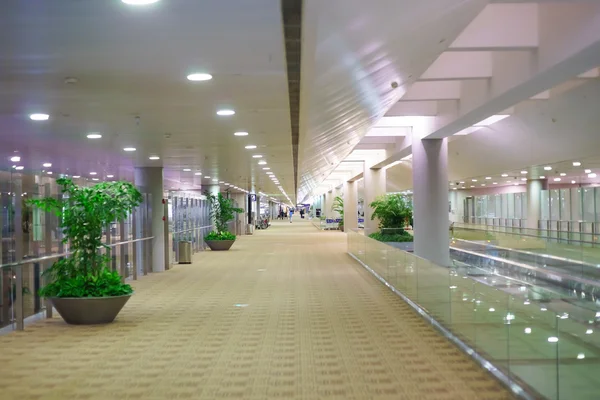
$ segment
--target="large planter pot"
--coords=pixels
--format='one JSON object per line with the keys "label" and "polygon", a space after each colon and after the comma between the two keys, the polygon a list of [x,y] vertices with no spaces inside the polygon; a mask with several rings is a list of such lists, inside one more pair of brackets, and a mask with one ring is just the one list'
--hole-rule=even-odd
{"label": "large planter pot", "polygon": [[206,243],[212,251],[224,251],[229,250],[235,241],[236,240],[206,240]]}
{"label": "large planter pot", "polygon": [[81,325],[104,324],[112,322],[132,295],[122,295],[124,296],[104,297],[78,298],[49,298],[52,304],[61,316],[68,324]]}

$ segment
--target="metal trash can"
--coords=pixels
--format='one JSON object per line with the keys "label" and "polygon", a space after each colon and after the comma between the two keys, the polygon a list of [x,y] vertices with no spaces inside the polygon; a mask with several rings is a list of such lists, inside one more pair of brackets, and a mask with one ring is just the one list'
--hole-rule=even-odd
{"label": "metal trash can", "polygon": [[247,224],[246,227],[246,234],[248,235],[252,235],[254,231],[254,225],[252,224]]}
{"label": "metal trash can", "polygon": [[178,261],[179,264],[191,264],[191,259],[192,249],[191,242],[187,241],[180,241],[178,245],[179,260]]}

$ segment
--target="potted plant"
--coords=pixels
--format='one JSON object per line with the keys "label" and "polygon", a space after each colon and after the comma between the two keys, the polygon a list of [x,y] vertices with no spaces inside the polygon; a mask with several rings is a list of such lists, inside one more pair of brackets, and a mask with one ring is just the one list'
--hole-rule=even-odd
{"label": "potted plant", "polygon": [[68,324],[96,324],[112,322],[133,293],[131,286],[123,282],[118,272],[108,268],[110,257],[99,253],[100,248],[110,248],[101,241],[104,228],[113,222],[124,220],[131,211],[141,203],[142,196],[132,183],[120,181],[99,183],[91,187],[81,187],[74,184],[71,179],[61,178],[56,181],[62,187],[63,201],[52,197],[28,200],[29,204],[48,212],[52,212],[59,216],[60,227],[64,235],[63,243],[70,243],[71,256],[57,261],[43,273],[48,282],[40,291],[40,296],[48,298],[54,307]]}
{"label": "potted plant", "polygon": [[215,230],[209,233],[204,239],[209,248],[214,251],[220,251],[229,250],[235,241],[236,236],[228,231],[227,223],[235,219],[235,213],[243,212],[243,209],[234,207],[233,204],[233,200],[226,198],[220,193],[215,195],[206,191],[206,195],[210,204],[210,214],[211,218],[214,222]]}
{"label": "potted plant", "polygon": [[333,201],[333,204],[331,210],[338,213],[341,219],[338,225],[339,230],[344,231],[344,202],[342,197],[338,196],[336,196]]}
{"label": "potted plant", "polygon": [[411,243],[395,246],[408,250],[412,249],[413,236],[404,229],[407,225],[412,225],[412,206],[405,196],[398,194],[389,194],[379,197],[369,205],[374,209],[370,219],[378,218],[380,231],[370,234],[369,237],[379,241],[390,243]]}

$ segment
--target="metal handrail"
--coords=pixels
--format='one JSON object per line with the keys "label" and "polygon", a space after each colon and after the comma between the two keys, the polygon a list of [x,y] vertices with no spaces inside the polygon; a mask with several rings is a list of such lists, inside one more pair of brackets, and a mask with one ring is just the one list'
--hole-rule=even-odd
{"label": "metal handrail", "polygon": [[179,231],[174,231],[170,233],[174,234],[178,234],[187,232],[192,231],[199,229],[201,229],[210,228],[214,226],[212,225],[207,225],[209,226],[205,226],[193,228],[188,229]]}
{"label": "metal handrail", "polygon": [[[455,226],[455,229],[460,229],[482,231],[488,231],[511,235],[531,237],[532,238],[553,240],[554,241],[567,241],[571,243],[579,243],[586,244],[599,245],[600,242],[592,242],[583,240],[571,239],[567,239],[558,237],[554,237],[548,236],[541,234],[541,232],[548,232],[548,230],[539,229],[531,228],[521,228],[517,227],[513,229],[522,229],[540,232],[540,236],[532,234],[516,232],[504,231],[492,228],[496,228],[495,226],[489,227],[493,229],[488,229],[488,225],[481,225],[480,224],[481,228],[475,227],[463,226],[469,224],[462,224],[458,226]],[[550,232],[565,233],[570,233],[580,235],[585,235],[596,236],[592,233],[577,232],[558,231],[552,231]]]}
{"label": "metal handrail", "polygon": [[[0,265],[0,269],[5,268],[11,267],[15,267],[32,263],[36,263],[45,261],[50,260],[55,258],[66,257],[73,254],[73,252],[63,252],[65,253],[53,254],[35,258],[24,258],[28,256],[26,256],[20,261]],[[121,245],[149,240],[154,238],[154,236],[149,237],[120,242],[100,247],[98,249],[109,247],[115,247]]]}

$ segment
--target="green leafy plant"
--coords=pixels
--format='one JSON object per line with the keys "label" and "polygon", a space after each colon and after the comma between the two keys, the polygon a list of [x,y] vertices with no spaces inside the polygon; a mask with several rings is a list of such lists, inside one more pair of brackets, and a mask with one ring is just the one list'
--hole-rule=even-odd
{"label": "green leafy plant", "polygon": [[369,235],[369,237],[378,241],[383,242],[413,242],[413,236],[405,232],[401,234],[400,233],[384,234],[380,232],[376,232]]}
{"label": "green leafy plant", "polygon": [[227,231],[219,232],[214,232],[214,231],[205,236],[205,240],[235,240],[236,236],[233,234]]}
{"label": "green leafy plant", "polygon": [[379,221],[379,228],[403,228],[408,225],[412,225],[412,206],[405,196],[398,194],[389,194],[379,197],[369,205],[373,208],[373,212],[371,216],[371,221],[378,217]]}
{"label": "green leafy plant", "polygon": [[228,228],[227,223],[235,219],[235,213],[240,213],[244,211],[243,209],[234,207],[232,199],[225,198],[220,192],[216,195],[209,192],[205,192],[210,204],[210,216],[214,223],[216,229],[205,237],[205,240],[235,240],[236,236],[228,232]]}
{"label": "green leafy plant", "polygon": [[71,179],[61,178],[56,181],[61,187],[63,195],[62,201],[51,197],[40,199],[30,199],[28,203],[45,211],[54,213],[59,216],[60,227],[64,235],[63,243],[70,243],[72,253],[70,257],[58,260],[43,275],[49,279],[49,283],[40,290],[40,295],[46,297],[100,297],[121,295],[133,293],[130,285],[122,283],[119,274],[108,269],[110,257],[99,252],[102,247],[109,249],[101,240],[103,229],[112,222],[124,220],[130,212],[142,202],[142,196],[132,183],[120,181],[100,183],[91,187],[81,187],[74,184]]}
{"label": "green leafy plant", "polygon": [[337,212],[339,214],[341,219],[339,223],[339,227],[342,231],[343,230],[344,224],[344,202],[342,197],[340,196],[336,196],[333,201],[333,203],[331,209],[333,212]]}

